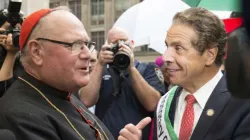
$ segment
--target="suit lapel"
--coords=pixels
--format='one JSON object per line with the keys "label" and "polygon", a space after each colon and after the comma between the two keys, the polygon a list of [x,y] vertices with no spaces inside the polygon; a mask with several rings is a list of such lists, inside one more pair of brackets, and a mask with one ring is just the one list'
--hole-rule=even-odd
{"label": "suit lapel", "polygon": [[201,115],[196,126],[192,135],[191,140],[193,140],[204,139],[209,130],[214,123],[216,119],[220,114],[223,110],[231,96],[227,88],[225,77],[226,76],[223,76],[215,88],[213,92],[209,98]]}

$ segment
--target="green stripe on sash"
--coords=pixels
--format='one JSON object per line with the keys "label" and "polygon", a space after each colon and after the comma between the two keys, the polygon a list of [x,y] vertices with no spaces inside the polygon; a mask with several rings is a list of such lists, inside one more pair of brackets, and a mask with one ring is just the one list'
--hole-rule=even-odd
{"label": "green stripe on sash", "polygon": [[171,124],[171,122],[168,115],[169,113],[170,107],[174,96],[177,88],[179,86],[175,86],[171,89],[171,93],[170,91],[169,96],[166,103],[166,108],[164,117],[167,130],[168,130],[169,135],[171,139],[172,140],[178,140],[178,138]]}

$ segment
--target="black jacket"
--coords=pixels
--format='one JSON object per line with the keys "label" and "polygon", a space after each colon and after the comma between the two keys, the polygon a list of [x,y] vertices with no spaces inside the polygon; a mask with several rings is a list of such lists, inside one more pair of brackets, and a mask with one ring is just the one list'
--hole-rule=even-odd
{"label": "black jacket", "polygon": [[[190,139],[191,140],[250,140],[250,100],[234,98],[228,90],[226,81],[225,76],[223,76],[213,91],[206,104],[194,130]],[[177,100],[181,93],[181,89],[177,89],[171,104],[169,115],[169,118],[173,127],[175,115],[176,107]],[[207,113],[209,109],[214,111],[214,115],[208,115]],[[155,129],[159,130],[159,124]]]}
{"label": "black jacket", "polygon": [[[79,140],[81,139],[74,129],[76,129],[85,140],[91,140],[96,139],[96,135],[101,135],[102,138],[106,140],[108,139],[113,140],[113,136],[111,134],[99,119],[92,114],[79,100],[74,100],[74,104],[81,105],[76,108],[72,103],[72,98],[70,98],[69,94],[58,90],[53,88],[25,73],[22,77],[24,79],[30,83],[44,94],[50,101],[54,105],[66,115],[72,125],[68,122],[64,116],[58,111],[39,94],[39,92],[25,82],[19,79],[16,80],[0,100],[0,129],[8,129],[12,131],[15,135],[18,140]],[[83,116],[80,115],[79,112],[83,112]],[[92,128],[96,128],[99,132],[96,131]]]}

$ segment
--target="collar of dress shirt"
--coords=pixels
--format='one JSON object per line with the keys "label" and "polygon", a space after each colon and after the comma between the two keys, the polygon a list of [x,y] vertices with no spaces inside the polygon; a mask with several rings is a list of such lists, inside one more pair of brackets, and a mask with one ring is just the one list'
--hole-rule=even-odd
{"label": "collar of dress shirt", "polygon": [[[215,76],[209,81],[199,89],[193,94],[197,101],[197,102],[202,109],[204,109],[205,105],[213,91],[216,86],[222,77],[223,75],[221,71],[219,70]],[[189,93],[184,88],[180,96],[180,100],[185,100],[185,98]]]}

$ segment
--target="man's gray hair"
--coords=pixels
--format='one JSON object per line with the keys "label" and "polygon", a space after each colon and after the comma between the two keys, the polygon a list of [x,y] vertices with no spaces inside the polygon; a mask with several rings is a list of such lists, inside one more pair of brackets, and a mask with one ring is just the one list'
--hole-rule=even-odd
{"label": "man's gray hair", "polygon": [[203,8],[199,8],[195,7],[196,8],[190,8],[181,12],[178,13],[174,16],[173,21],[174,24],[184,24],[189,26],[193,28],[196,33],[197,37],[193,39],[192,44],[194,48],[202,54],[203,54],[205,50],[211,47],[210,45],[214,43],[216,43],[217,44],[218,52],[215,62],[219,67],[222,64],[225,53],[225,47],[227,36],[226,32],[224,28],[224,24],[216,15],[209,11]]}

